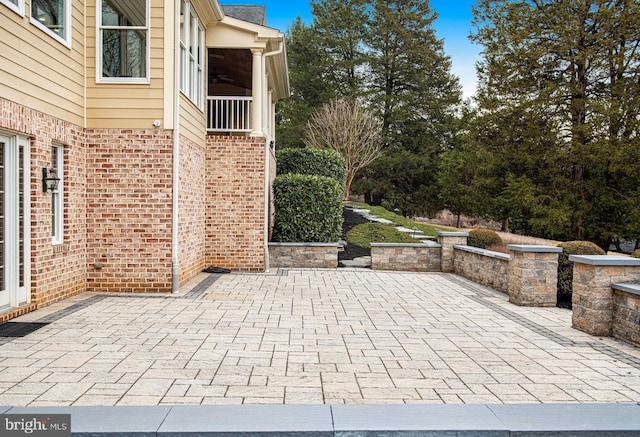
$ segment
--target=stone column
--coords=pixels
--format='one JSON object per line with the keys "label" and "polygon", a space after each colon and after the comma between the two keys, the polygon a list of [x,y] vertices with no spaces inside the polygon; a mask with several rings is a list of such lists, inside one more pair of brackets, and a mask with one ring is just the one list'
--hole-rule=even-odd
{"label": "stone column", "polygon": [[467,245],[468,232],[437,232],[437,241],[442,246],[441,259],[441,271],[444,272],[450,273],[454,272],[454,246],[459,245]]}
{"label": "stone column", "polygon": [[613,312],[613,293],[612,284],[619,282],[640,282],[640,259],[621,256],[591,255],[570,255],[568,259],[574,263],[572,303],[572,327],[593,335],[604,336],[611,336],[612,332]]}
{"label": "stone column", "polygon": [[251,136],[264,136],[263,129],[263,81],[264,77],[263,68],[263,49],[251,49],[252,57],[252,129]]}
{"label": "stone column", "polygon": [[508,273],[508,287],[509,301],[520,306],[552,307],[557,305],[557,282],[558,260],[562,248],[551,246],[527,245],[508,245],[510,259]]}

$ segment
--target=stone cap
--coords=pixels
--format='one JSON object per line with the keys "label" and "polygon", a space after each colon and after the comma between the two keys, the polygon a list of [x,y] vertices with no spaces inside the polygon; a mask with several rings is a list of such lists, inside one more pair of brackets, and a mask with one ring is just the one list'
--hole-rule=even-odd
{"label": "stone cap", "polygon": [[442,231],[438,231],[440,232],[436,232],[437,236],[448,237],[468,237],[470,233],[466,232],[454,232]]}
{"label": "stone cap", "polygon": [[633,294],[640,295],[640,284],[628,283],[616,283],[611,285],[612,288],[618,290]]}
{"label": "stone cap", "polygon": [[551,253],[560,253],[564,250],[562,248],[554,246],[536,245],[509,244],[506,249],[519,252]]}
{"label": "stone cap", "polygon": [[464,245],[455,245],[454,248],[455,249],[461,250],[493,258],[502,259],[507,261],[511,259],[510,255],[500,252],[493,251],[476,247]]}
{"label": "stone cap", "polygon": [[600,266],[640,266],[640,259],[636,258],[620,256],[598,255],[570,255],[568,260],[576,263]]}
{"label": "stone cap", "polygon": [[301,247],[335,247],[340,246],[338,242],[333,243],[331,242],[269,242],[268,245],[271,246],[278,246]]}
{"label": "stone cap", "polygon": [[423,243],[370,243],[370,247],[405,247],[426,248],[438,248],[443,247],[439,244],[427,242]]}

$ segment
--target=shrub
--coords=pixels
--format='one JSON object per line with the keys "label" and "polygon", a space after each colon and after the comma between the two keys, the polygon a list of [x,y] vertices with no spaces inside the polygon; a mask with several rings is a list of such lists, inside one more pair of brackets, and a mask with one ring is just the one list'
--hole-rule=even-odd
{"label": "shrub", "polygon": [[277,161],[277,175],[292,174],[300,174],[322,176],[331,178],[339,182],[341,187],[345,187],[347,166],[345,160],[339,153],[334,150],[302,149],[285,149],[276,151]]}
{"label": "shrub", "polygon": [[467,242],[469,246],[485,249],[491,246],[499,246],[504,245],[503,241],[498,234],[494,231],[486,229],[477,229],[469,232],[469,236]]}
{"label": "shrub", "polygon": [[557,245],[564,250],[559,256],[558,271],[558,287],[557,301],[559,307],[567,308],[571,308],[572,296],[573,274],[573,263],[569,261],[569,255],[604,255],[605,253],[602,249],[595,244],[587,241],[571,241]]}
{"label": "shrub", "polygon": [[328,177],[294,174],[286,174],[276,177],[273,184],[275,211],[275,221],[273,233],[273,241],[286,242],[339,242],[342,230],[342,201],[343,189],[338,182]]}
{"label": "shrub", "polygon": [[631,256],[635,258],[640,258],[640,249],[638,249],[633,252]]}

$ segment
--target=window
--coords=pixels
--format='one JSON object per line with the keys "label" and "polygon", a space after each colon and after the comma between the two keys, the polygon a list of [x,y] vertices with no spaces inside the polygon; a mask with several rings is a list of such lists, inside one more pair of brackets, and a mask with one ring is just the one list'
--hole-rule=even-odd
{"label": "window", "polygon": [[127,82],[144,83],[148,82],[149,73],[149,12],[147,0],[99,0],[97,13],[99,46],[97,55],[98,82]]}
{"label": "window", "polygon": [[198,18],[191,9],[190,2],[186,0],[181,3],[180,26],[180,89],[198,108],[203,109],[204,105],[204,55],[205,51],[204,42],[204,30]]}
{"label": "window", "polygon": [[38,27],[42,29],[66,45],[70,45],[70,35],[71,9],[70,0],[31,0],[31,22]]}
{"label": "window", "polygon": [[4,4],[17,13],[21,15],[23,15],[24,7],[24,0],[0,0],[0,4]]}
{"label": "window", "polygon": [[51,193],[52,242],[55,244],[63,244],[63,229],[64,221],[63,198],[64,179],[63,156],[63,146],[59,145],[53,145],[51,149],[51,168],[56,170],[57,177],[61,179],[58,184],[58,188]]}

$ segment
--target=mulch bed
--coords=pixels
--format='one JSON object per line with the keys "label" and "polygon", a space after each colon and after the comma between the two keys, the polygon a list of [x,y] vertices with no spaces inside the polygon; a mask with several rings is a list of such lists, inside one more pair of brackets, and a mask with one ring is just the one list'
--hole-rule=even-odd
{"label": "mulch bed", "polygon": [[[347,232],[357,225],[370,222],[360,214],[354,212],[349,208],[343,208],[343,217],[342,240],[347,241]],[[339,261],[344,260],[353,260],[354,258],[371,255],[370,249],[351,244],[347,244],[344,249],[344,251],[338,253],[338,257]]]}

